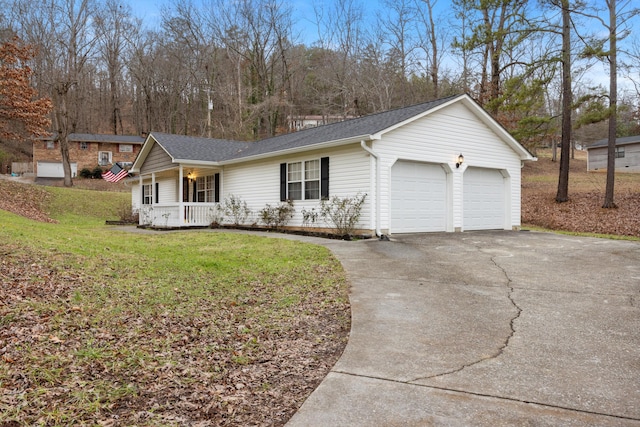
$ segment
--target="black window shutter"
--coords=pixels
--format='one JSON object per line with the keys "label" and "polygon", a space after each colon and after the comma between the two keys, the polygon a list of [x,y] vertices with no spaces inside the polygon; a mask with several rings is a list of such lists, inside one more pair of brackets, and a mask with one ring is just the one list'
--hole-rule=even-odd
{"label": "black window shutter", "polygon": [[188,202],[189,184],[189,179],[185,177],[183,177],[183,188],[182,201],[184,202]]}
{"label": "black window shutter", "polygon": [[156,204],[159,203],[159,183],[156,182],[155,185],[155,202]]}
{"label": "black window shutter", "polygon": [[287,195],[287,164],[285,163],[281,163],[280,166],[280,201],[286,201]]}
{"label": "black window shutter", "polygon": [[329,157],[322,157],[321,160],[321,199],[325,199],[329,198]]}
{"label": "black window shutter", "polygon": [[142,204],[145,204],[145,185],[140,186],[142,187],[142,193],[141,191],[142,197]]}
{"label": "black window shutter", "polygon": [[219,203],[220,201],[220,175],[221,174],[217,173],[214,176],[214,202]]}

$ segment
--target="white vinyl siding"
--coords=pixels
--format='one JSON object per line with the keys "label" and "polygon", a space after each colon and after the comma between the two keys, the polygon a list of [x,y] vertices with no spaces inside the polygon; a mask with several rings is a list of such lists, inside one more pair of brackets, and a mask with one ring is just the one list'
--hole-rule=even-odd
{"label": "white vinyl siding", "polygon": [[[257,213],[268,204],[273,206],[278,204],[280,199],[280,164],[302,162],[323,157],[329,157],[329,197],[337,196],[342,197],[355,196],[358,192],[367,194],[362,211],[358,228],[371,229],[371,204],[374,199],[370,193],[371,189],[370,180],[370,158],[357,143],[349,146],[336,148],[331,150],[311,151],[307,153],[252,162],[240,165],[228,165],[224,167],[223,174],[224,187],[220,202],[231,195],[237,196],[247,202],[255,216],[247,221],[258,222]],[[302,209],[309,210],[313,208],[318,209],[321,201],[316,200],[294,200],[295,215],[287,225],[292,226],[302,226]],[[323,222],[316,227],[328,227]]]}
{"label": "white vinyl siding", "polygon": [[[391,167],[396,161],[409,160],[443,165],[447,175],[450,191],[448,205],[447,231],[459,230],[463,228],[462,172],[469,166],[508,170],[510,194],[509,221],[512,227],[520,226],[520,184],[521,162],[519,156],[469,109],[461,103],[456,103],[382,135],[382,140],[374,142],[373,149],[381,156],[381,192],[382,198],[381,221],[381,230],[390,229],[390,201]],[[464,164],[456,170],[455,163],[459,154],[464,154]]]}
{"label": "white vinyl siding", "polygon": [[[158,194],[156,199],[155,188],[152,188],[152,179],[144,179],[143,185],[150,187],[153,194],[152,204],[174,204],[179,200],[178,195],[177,180],[173,177],[156,177],[155,182],[158,188]],[[131,190],[135,189],[136,191],[132,191],[132,204],[140,204],[142,197],[139,185],[133,185]],[[145,199],[148,194],[145,188]]]}
{"label": "white vinyl siding", "polygon": [[141,205],[141,191],[140,193],[141,186],[136,184],[132,185],[131,187],[132,199],[131,197],[132,207],[132,212],[134,213],[138,213],[140,209]]}
{"label": "white vinyl siding", "polygon": [[159,204],[169,204],[176,203],[182,199],[178,196],[178,184],[176,179],[172,177],[155,178],[158,185],[159,190],[158,199],[157,199]]}

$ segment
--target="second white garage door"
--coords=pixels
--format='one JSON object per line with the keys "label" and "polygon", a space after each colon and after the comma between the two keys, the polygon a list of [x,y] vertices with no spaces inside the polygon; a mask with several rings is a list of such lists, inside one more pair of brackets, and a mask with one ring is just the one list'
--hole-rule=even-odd
{"label": "second white garage door", "polygon": [[490,169],[469,167],[464,173],[463,178],[463,218],[464,230],[474,230],[505,229],[506,200],[504,179],[500,171],[496,169]]}
{"label": "second white garage door", "polygon": [[441,166],[436,164],[428,164],[405,161],[398,161],[393,166],[391,170],[391,232],[394,233],[446,231],[447,195],[446,174]]}

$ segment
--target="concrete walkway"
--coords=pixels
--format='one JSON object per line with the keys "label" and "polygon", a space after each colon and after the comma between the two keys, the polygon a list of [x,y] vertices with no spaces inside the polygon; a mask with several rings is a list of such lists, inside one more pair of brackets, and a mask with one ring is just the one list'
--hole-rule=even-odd
{"label": "concrete walkway", "polygon": [[352,330],[345,352],[327,377],[289,422],[287,426],[403,426],[414,425],[461,426],[640,426],[640,243],[526,232],[469,232],[404,236],[390,242],[372,241],[346,242],[312,239],[330,248],[344,266],[351,280]]}

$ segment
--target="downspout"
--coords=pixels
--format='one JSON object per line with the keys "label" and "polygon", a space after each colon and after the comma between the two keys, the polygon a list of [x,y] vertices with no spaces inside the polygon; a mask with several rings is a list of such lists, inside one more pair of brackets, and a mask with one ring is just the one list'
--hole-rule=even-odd
{"label": "downspout", "polygon": [[375,158],[376,164],[376,184],[375,182],[376,190],[376,197],[375,206],[376,210],[375,219],[375,230],[376,236],[382,239],[384,238],[381,232],[380,225],[381,219],[380,221],[381,199],[380,195],[381,171],[381,166],[379,156],[373,149],[367,146],[365,140],[361,140],[361,147],[373,157]]}

